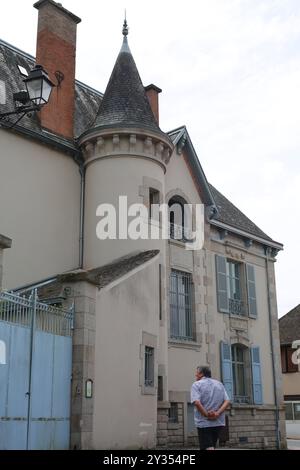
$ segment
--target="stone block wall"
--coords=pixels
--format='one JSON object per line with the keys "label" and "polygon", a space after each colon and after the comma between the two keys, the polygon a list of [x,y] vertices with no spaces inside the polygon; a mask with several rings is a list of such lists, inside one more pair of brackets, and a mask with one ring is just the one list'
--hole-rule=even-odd
{"label": "stone block wall", "polygon": [[[228,430],[229,440],[222,444],[226,447],[252,449],[277,449],[277,441],[276,420],[275,407],[266,405],[260,406],[239,405],[233,407],[227,412],[228,420]],[[185,437],[186,422],[184,423],[184,403],[178,403],[178,423],[170,423],[168,417],[168,409],[158,409],[158,421],[157,446],[167,448],[187,446],[188,447],[198,447],[198,436],[196,428]],[[282,430],[283,426],[281,425],[284,420],[284,410],[280,409],[279,416],[280,420],[279,424],[280,434],[280,449],[286,448],[286,438],[285,434]]]}
{"label": "stone block wall", "polygon": [[157,446],[167,448],[183,446],[184,444],[184,409],[183,411],[184,403],[177,403],[178,409],[178,422],[169,422],[169,406],[162,408],[158,408],[157,419]]}

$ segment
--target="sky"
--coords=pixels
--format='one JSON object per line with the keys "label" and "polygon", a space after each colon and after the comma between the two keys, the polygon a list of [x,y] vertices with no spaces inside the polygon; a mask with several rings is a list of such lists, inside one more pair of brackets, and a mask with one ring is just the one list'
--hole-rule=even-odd
{"label": "sky", "polygon": [[[83,19],[78,26],[76,78],[103,92],[106,86],[122,42],[122,25],[126,8],[129,28],[129,44],[144,84],[153,83],[163,89],[160,99],[160,127],[166,131],[186,124],[207,179],[264,231],[275,240],[284,244],[284,251],[278,254],[275,268],[279,318],[300,303],[299,251],[300,154],[300,0],[292,0],[153,0],[149,2],[134,0],[105,2],[98,0],[62,0],[62,5]],[[0,0],[0,38],[35,56],[37,12],[32,6],[34,0],[15,0],[11,2]]]}

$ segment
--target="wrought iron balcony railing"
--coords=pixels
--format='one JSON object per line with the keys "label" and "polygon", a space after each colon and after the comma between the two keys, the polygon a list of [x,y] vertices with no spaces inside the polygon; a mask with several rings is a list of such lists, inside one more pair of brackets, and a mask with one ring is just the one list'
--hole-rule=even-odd
{"label": "wrought iron balcony railing", "polygon": [[245,305],[243,301],[236,299],[229,299],[229,312],[232,314],[244,316],[246,314]]}

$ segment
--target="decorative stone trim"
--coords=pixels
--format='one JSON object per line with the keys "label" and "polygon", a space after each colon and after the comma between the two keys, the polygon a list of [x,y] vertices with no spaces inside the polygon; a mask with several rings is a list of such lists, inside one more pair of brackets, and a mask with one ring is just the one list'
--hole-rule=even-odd
{"label": "decorative stone trim", "polygon": [[103,129],[83,138],[80,143],[85,161],[85,165],[88,165],[94,161],[103,158],[118,156],[147,157],[158,162],[163,166],[165,172],[165,166],[169,163],[174,147],[170,140],[162,135],[160,136],[150,131],[145,131],[141,129],[132,129],[117,128],[113,129]]}

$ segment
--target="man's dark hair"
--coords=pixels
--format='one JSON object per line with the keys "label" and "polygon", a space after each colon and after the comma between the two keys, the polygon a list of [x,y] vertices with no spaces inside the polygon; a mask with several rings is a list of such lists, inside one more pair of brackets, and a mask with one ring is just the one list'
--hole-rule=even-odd
{"label": "man's dark hair", "polygon": [[197,368],[198,372],[204,375],[205,377],[210,378],[211,376],[211,371],[209,367],[205,366],[198,366]]}

